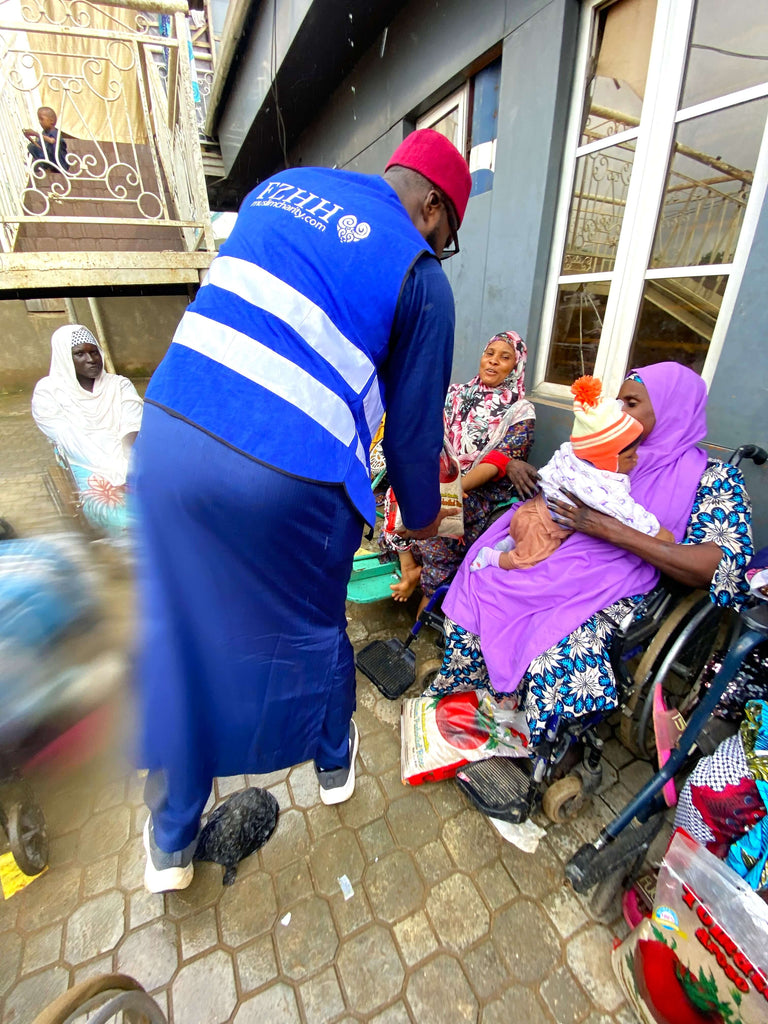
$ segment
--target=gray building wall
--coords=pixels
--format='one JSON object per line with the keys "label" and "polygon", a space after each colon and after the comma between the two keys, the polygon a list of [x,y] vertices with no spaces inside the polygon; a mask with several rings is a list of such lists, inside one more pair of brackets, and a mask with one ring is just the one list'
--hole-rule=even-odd
{"label": "gray building wall", "polygon": [[[371,47],[289,154],[291,162],[343,167],[369,173],[380,172],[393,149],[413,125],[411,121],[458,86],[466,69],[501,42],[503,49],[494,189],[471,199],[461,232],[461,254],[444,265],[456,298],[457,320],[453,380],[465,380],[475,373],[482,344],[497,330],[515,329],[527,339],[530,371],[535,361],[565,131],[580,6],[576,0],[474,0],[440,0],[436,3],[411,3],[391,24],[382,56],[380,45]],[[761,300],[768,274],[768,213],[764,208],[710,396],[708,441],[717,453],[749,440],[768,447],[768,358]],[[537,438],[532,462],[543,464],[571,430],[570,408],[537,401]],[[768,544],[768,469],[743,466],[755,509],[755,531],[758,544]]]}

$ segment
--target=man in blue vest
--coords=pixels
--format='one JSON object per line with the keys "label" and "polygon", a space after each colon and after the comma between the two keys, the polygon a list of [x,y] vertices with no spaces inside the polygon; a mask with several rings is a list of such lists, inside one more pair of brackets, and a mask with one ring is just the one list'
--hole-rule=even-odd
{"label": "man in blue vest", "polygon": [[472,184],[466,161],[443,135],[427,130],[414,132],[396,149],[382,177],[320,168],[289,168],[257,186],[245,199],[234,228],[181,322],[147,390],[142,430],[136,445],[135,495],[139,514],[141,639],[137,665],[141,756],[150,773],[145,796],[151,812],[145,829],[146,885],[153,893],[188,886],[200,819],[214,776],[269,773],[314,758],[323,803],[341,803],[355,790],[355,662],[346,632],[345,591],[364,524],[375,522],[367,452],[385,409],[384,453],[406,526],[414,537],[434,536],[439,519],[438,464],[443,435],[442,408],[451,370],[454,322],[453,296],[439,261],[458,250],[458,233]]}

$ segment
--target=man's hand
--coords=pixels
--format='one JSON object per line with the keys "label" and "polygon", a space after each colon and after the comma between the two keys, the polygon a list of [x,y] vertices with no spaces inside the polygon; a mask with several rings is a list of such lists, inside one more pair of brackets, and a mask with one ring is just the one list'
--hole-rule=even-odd
{"label": "man's hand", "polygon": [[523,498],[532,498],[538,491],[539,476],[536,468],[524,461],[512,458],[506,468],[506,475],[519,495]]}
{"label": "man's hand", "polygon": [[439,526],[442,520],[455,514],[453,509],[441,509],[433,522],[427,526],[419,530],[411,530],[404,528],[395,531],[398,535],[406,539],[411,539],[415,540],[428,539],[436,536],[438,531]]}

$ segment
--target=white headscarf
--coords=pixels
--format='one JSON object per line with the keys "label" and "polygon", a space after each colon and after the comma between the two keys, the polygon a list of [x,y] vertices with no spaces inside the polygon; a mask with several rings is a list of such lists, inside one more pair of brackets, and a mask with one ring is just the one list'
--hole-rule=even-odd
{"label": "white headscarf", "polygon": [[128,453],[123,446],[123,437],[140,429],[143,403],[131,382],[126,378],[103,370],[95,380],[92,392],[88,391],[78,382],[72,357],[72,348],[87,343],[95,345],[103,355],[97,340],[88,329],[80,325],[67,325],[56,330],[51,338],[52,354],[49,375],[38,382],[34,390],[32,401],[32,414],[39,428],[62,449],[71,461],[94,473],[100,474],[116,485],[125,483],[128,465]]}

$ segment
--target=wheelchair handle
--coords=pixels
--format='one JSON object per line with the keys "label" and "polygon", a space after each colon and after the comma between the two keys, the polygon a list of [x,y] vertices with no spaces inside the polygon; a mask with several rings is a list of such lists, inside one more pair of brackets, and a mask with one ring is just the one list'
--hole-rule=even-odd
{"label": "wheelchair handle", "polygon": [[729,464],[738,466],[743,459],[748,459],[752,461],[757,465],[763,465],[768,459],[768,452],[763,448],[755,444],[745,444],[736,449],[728,459]]}

